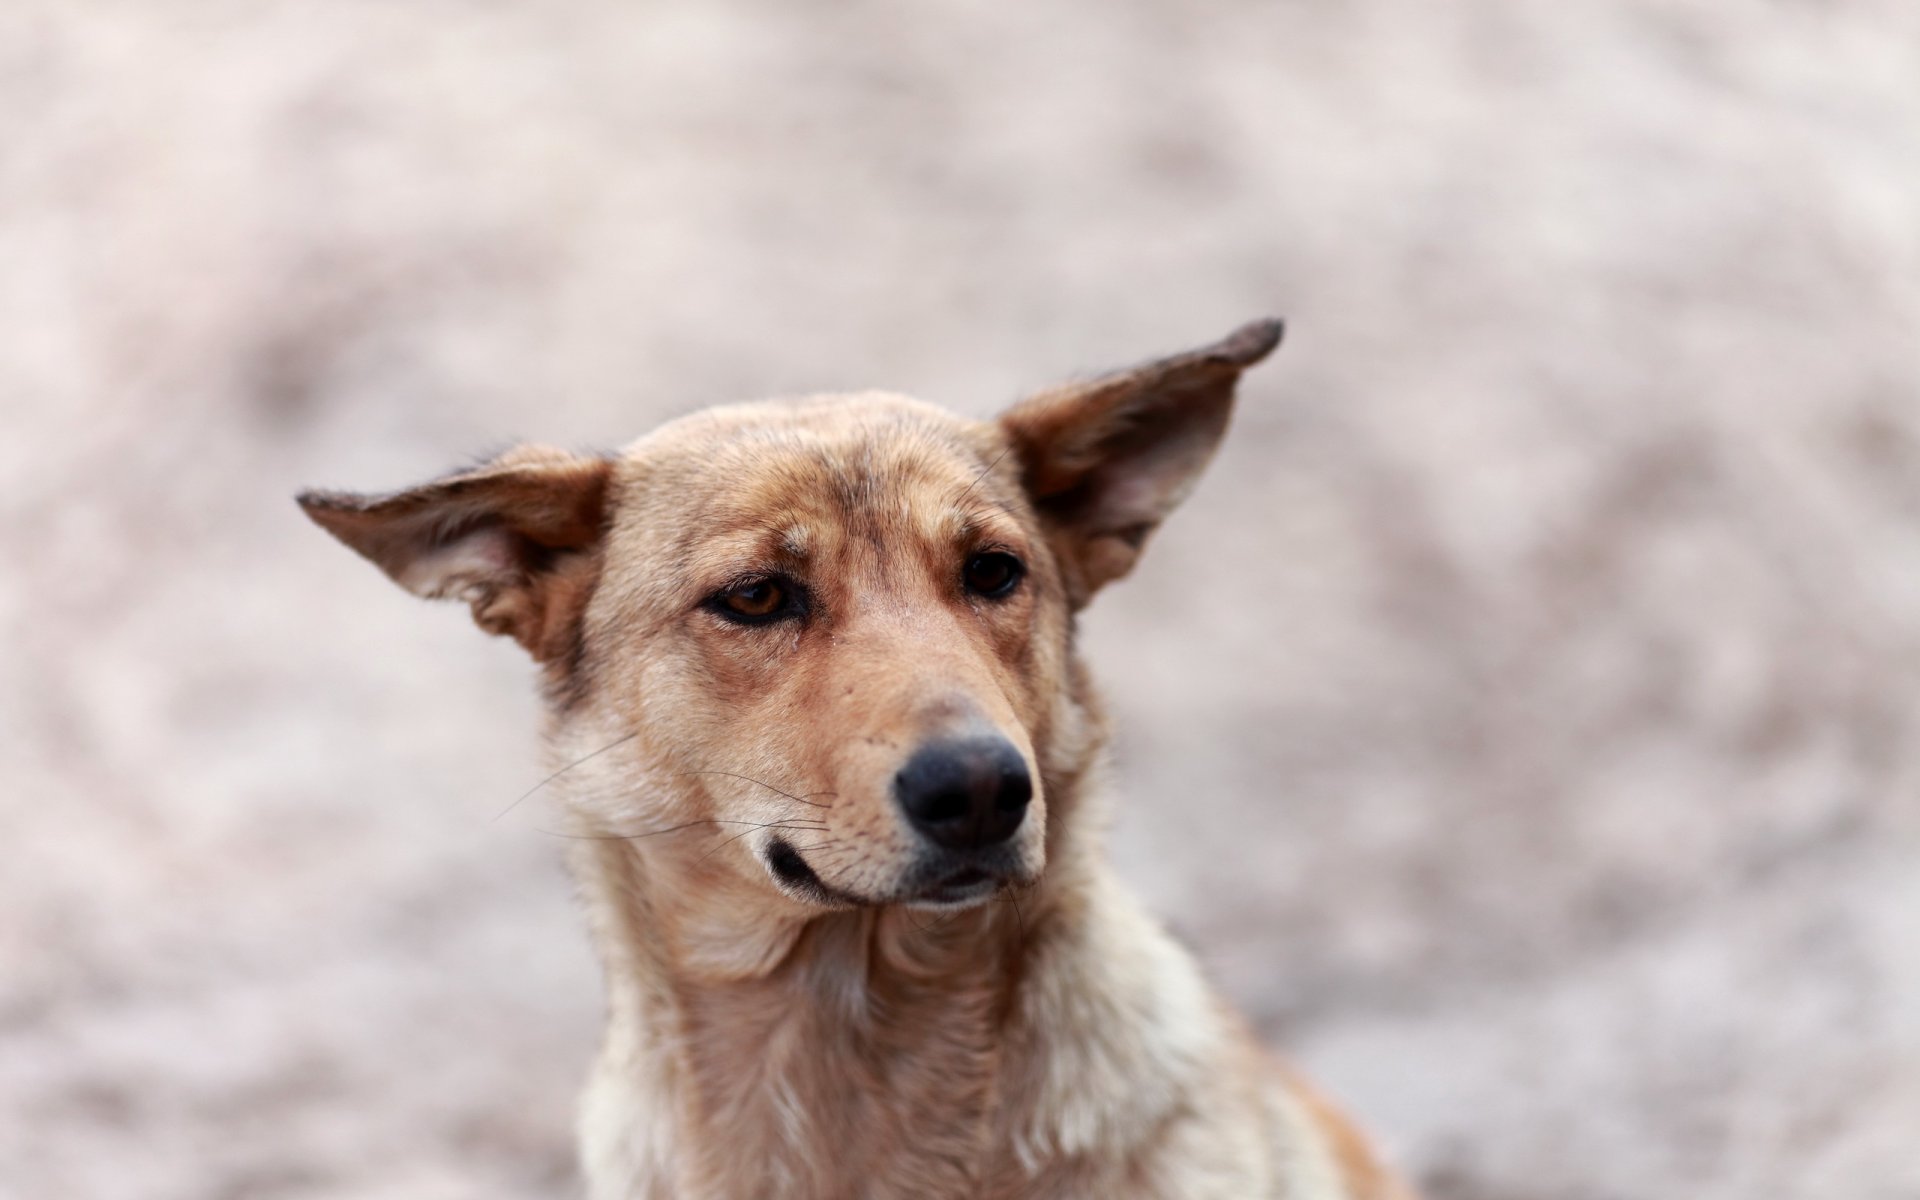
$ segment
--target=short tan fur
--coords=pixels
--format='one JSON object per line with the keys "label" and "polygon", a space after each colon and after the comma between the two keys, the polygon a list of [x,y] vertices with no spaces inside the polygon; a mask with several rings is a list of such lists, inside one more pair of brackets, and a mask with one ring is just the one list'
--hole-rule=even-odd
{"label": "short tan fur", "polygon": [[300,502],[313,519],[417,595],[466,600],[483,629],[517,639],[542,667],[555,792],[607,986],[608,1023],[579,1117],[584,1170],[594,1200],[953,1197],[1376,1200],[1406,1197],[1332,1108],[1269,1061],[1179,948],[1116,881],[1098,846],[1106,723],[1075,651],[1074,614],[1132,567],[1149,536],[1189,489],[1225,434],[1239,375],[1278,345],[1280,323],[1263,320],[1203,349],[1040,393],[985,423],[885,392],[715,408],[670,423],[612,456],[523,447],[480,467],[387,496],[308,492]]}

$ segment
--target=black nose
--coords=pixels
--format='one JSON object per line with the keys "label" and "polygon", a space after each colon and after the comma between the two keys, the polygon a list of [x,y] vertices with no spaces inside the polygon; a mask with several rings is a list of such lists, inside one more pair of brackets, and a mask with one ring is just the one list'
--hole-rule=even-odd
{"label": "black nose", "polygon": [[920,748],[896,776],[894,784],[898,801],[914,825],[936,844],[952,849],[976,849],[1004,842],[1020,827],[1032,794],[1032,782],[1024,759],[1013,745],[1002,737],[989,736],[934,742]]}

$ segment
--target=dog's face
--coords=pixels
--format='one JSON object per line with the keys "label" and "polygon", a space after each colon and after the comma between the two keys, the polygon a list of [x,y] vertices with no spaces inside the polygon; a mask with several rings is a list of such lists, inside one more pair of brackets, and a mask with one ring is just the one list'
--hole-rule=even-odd
{"label": "dog's face", "polygon": [[589,836],[649,838],[779,905],[962,907],[1039,876],[1046,858],[1048,780],[1080,766],[1069,647],[1072,612],[1130,567],[1146,537],[1191,485],[1224,431],[1238,374],[1278,343],[1277,323],[1257,323],[1212,347],[1040,395],[983,424],[902,397],[868,394],[714,409],[668,424],[616,456],[588,457],[526,447],[478,469],[383,498],[309,493],[301,502],[311,516],[415,593],[468,600],[481,627],[517,638],[546,668],[557,745],[570,760],[602,750],[593,787],[567,792]]}
{"label": "dog's face", "polygon": [[871,395],[711,410],[672,424],[631,447],[616,465],[599,584],[583,615],[580,677],[570,683],[596,724],[641,732],[652,758],[700,780],[708,812],[779,887],[808,900],[845,903],[899,900],[945,905],[980,898],[1002,881],[1032,879],[1043,861],[1044,794],[1035,747],[1061,674],[1069,603],[1038,519],[1010,470],[989,469],[1006,447],[994,430],[901,398]]}

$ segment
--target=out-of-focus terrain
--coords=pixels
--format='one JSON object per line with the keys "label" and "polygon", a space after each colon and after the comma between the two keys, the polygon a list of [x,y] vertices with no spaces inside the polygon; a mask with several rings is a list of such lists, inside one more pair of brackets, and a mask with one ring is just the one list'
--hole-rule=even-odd
{"label": "out-of-focus terrain", "polygon": [[529,668],[455,609],[415,603],[303,521],[289,498],[300,486],[395,487],[517,438],[611,446],[693,406],[770,394],[884,385],[985,414],[1034,385],[1210,340],[1251,315],[1287,315],[1289,344],[1250,378],[1237,428],[1210,478],[1090,620],[1086,643],[1121,726],[1117,858],[1228,990],[1444,1200],[1915,1200],[1920,1188],[1920,8],[1908,3],[1069,2],[1039,5],[660,3],[21,3],[0,13],[0,1196],[32,1200],[570,1196],[570,1104],[597,1032],[597,978],[537,805],[491,819],[538,778]]}

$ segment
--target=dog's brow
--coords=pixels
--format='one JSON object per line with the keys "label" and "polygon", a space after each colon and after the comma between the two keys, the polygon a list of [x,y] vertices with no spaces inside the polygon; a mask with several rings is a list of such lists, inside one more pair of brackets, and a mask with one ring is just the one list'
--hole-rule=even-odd
{"label": "dog's brow", "polygon": [[965,541],[977,534],[983,523],[973,510],[961,508],[952,508],[943,512],[937,520],[936,535],[940,540],[955,542]]}
{"label": "dog's brow", "polygon": [[942,520],[942,532],[948,541],[963,543],[996,536],[1004,538],[1017,535],[1022,528],[1020,522],[1001,505],[976,497],[964,507],[948,510]]}
{"label": "dog's brow", "polygon": [[703,586],[751,572],[778,568],[784,563],[803,562],[816,547],[817,540],[811,528],[796,521],[769,526],[740,529],[703,540],[688,548],[684,561],[689,575]]}

